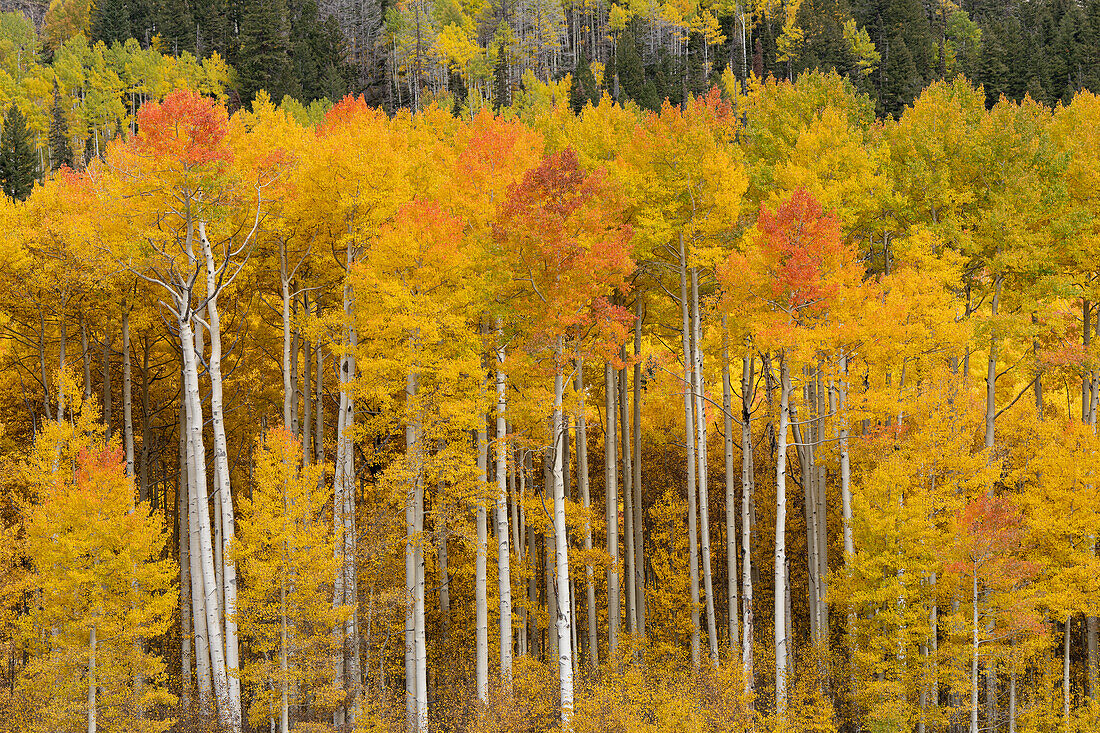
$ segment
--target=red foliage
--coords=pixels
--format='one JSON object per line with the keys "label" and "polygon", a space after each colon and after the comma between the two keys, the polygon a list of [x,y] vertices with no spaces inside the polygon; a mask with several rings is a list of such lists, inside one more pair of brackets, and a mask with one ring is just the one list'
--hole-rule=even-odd
{"label": "red foliage", "polygon": [[626,288],[625,279],[634,268],[627,246],[632,233],[629,227],[620,224],[603,173],[586,174],[581,168],[575,151],[570,148],[544,158],[538,166],[527,172],[519,183],[510,187],[493,231],[513,279],[528,296],[527,314],[543,337],[550,340],[572,328],[595,324],[614,333],[633,317],[606,301],[610,290]]}
{"label": "red foliage", "polygon": [[1013,587],[1020,581],[1034,576],[1038,568],[1020,557],[1025,548],[1026,530],[1020,511],[1010,499],[982,494],[970,502],[957,516],[957,546],[954,560],[946,565],[949,571],[972,577],[976,572],[985,584],[1009,588]]}
{"label": "red foliage", "polygon": [[228,119],[225,109],[215,101],[188,90],[178,90],[167,95],[161,103],[149,102],[142,106],[138,113],[139,132],[136,145],[141,153],[178,160],[185,167],[228,161],[231,153],[224,141],[228,132]]}
{"label": "red foliage", "polygon": [[846,252],[841,240],[839,223],[834,212],[825,213],[814,197],[806,189],[798,189],[779,205],[773,214],[762,204],[757,223],[760,234],[758,242],[770,265],[772,300],[788,311],[810,308],[823,309],[838,290],[838,284],[829,280],[830,271],[844,262]]}
{"label": "red foliage", "polygon": [[356,96],[348,94],[331,108],[326,114],[323,123],[318,126],[318,134],[323,135],[338,129],[352,128],[362,116],[379,114],[377,110],[371,108],[366,102],[362,95]]}

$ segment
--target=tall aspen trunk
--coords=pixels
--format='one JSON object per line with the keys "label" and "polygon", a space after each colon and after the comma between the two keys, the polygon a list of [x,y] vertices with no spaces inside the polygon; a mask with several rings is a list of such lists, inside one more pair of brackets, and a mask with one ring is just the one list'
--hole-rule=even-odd
{"label": "tall aspen trunk", "polygon": [[[476,529],[477,535],[475,577],[475,619],[476,641],[476,684],[478,700],[484,703],[488,702],[488,617],[487,594],[487,544],[488,540],[487,515],[485,497],[479,492],[476,505]],[[479,486],[484,487],[487,480],[488,447],[486,429],[486,416],[482,416],[477,431],[477,464],[479,476]]]}
{"label": "tall aspen trunk", "polygon": [[614,661],[617,657],[621,613],[618,565],[618,511],[617,472],[616,401],[615,371],[609,361],[605,367],[606,419],[605,442],[605,503],[607,527],[607,549],[611,559],[608,569],[608,650],[609,660]]}
{"label": "tall aspen trunk", "polygon": [[975,568],[972,578],[972,631],[971,688],[970,711],[970,733],[978,733],[978,664],[979,642],[979,618],[978,605],[979,599],[977,573]]}
{"label": "tall aspen trunk", "polygon": [[65,420],[65,393],[63,376],[65,372],[66,364],[67,325],[63,312],[59,324],[60,330],[58,367],[58,405],[57,418],[59,422]]}
{"label": "tall aspen trunk", "polygon": [[[496,432],[497,451],[496,462],[497,499],[496,506],[496,522],[498,574],[500,671],[503,682],[509,689],[512,681],[512,615],[507,478],[509,449],[507,437],[506,410],[507,406],[506,381],[503,365],[505,356],[503,343],[499,343],[496,352],[496,383],[497,399]],[[499,318],[496,327],[498,342],[502,337],[502,325]]]}
{"label": "tall aspen trunk", "polygon": [[679,236],[680,295],[682,315],[683,391],[685,421],[688,517],[689,565],[692,617],[691,653],[693,669],[700,666],[699,574],[698,574],[695,451],[696,446],[693,401],[693,354],[691,346],[692,330],[688,297],[686,259],[682,232]]}
{"label": "tall aspen trunk", "polygon": [[131,354],[130,345],[129,308],[124,306],[122,317],[122,359],[123,379],[122,388],[124,435],[124,444],[126,467],[126,475],[133,477],[135,473],[134,440],[132,414],[132,379],[130,358]]}
{"label": "tall aspen trunk", "polygon": [[564,432],[564,425],[562,408],[564,387],[563,370],[563,350],[562,339],[559,335],[556,352],[557,367],[554,385],[554,431],[555,445],[553,469],[553,497],[556,573],[557,598],[556,619],[562,729],[566,731],[570,730],[574,703],[571,633],[570,588],[568,568],[568,544],[566,531],[564,477],[564,451],[560,442]]}
{"label": "tall aspen trunk", "polygon": [[[102,374],[101,419],[105,429],[106,438],[112,437],[112,394],[110,364],[110,329],[105,327],[102,351]],[[50,415],[47,404],[46,415],[49,420]],[[47,402],[48,404],[48,387],[47,389]]]}
{"label": "tall aspen trunk", "polygon": [[[998,339],[995,326],[990,335],[989,355],[987,365],[986,388],[985,427],[984,443],[986,449],[992,448],[995,440],[995,389]],[[997,317],[999,310],[999,302],[1004,277],[998,275],[995,284],[991,308],[992,316]]]}
{"label": "tall aspen trunk", "polygon": [[419,697],[427,692],[418,688],[417,661],[416,605],[418,568],[416,547],[422,540],[417,534],[417,513],[418,485],[421,480],[422,465],[419,457],[421,445],[419,410],[415,403],[418,392],[418,375],[411,371],[407,376],[406,389],[406,455],[409,462],[410,478],[405,507],[406,540],[405,549],[405,677],[406,729],[410,731],[419,731],[419,724],[417,718]]}
{"label": "tall aspen trunk", "polygon": [[[350,437],[354,430],[355,418],[353,386],[356,375],[356,361],[357,333],[353,323],[354,296],[351,285],[345,281],[343,295],[343,310],[345,322],[344,348],[339,365],[339,413],[337,427],[334,481],[334,530],[341,539],[336,549],[339,559],[333,598],[333,607],[348,606],[349,610],[334,662],[336,687],[344,692],[344,698],[334,714],[334,721],[339,728],[354,723],[358,707],[360,688],[358,637],[357,563],[356,558],[357,536],[355,525],[355,478],[354,445]],[[346,255],[349,265],[353,260],[352,243],[349,238]]]}
{"label": "tall aspen trunk", "polygon": [[636,594],[635,609],[637,620],[637,633],[644,638],[646,625],[645,602],[645,576],[644,517],[642,475],[641,418],[641,330],[643,314],[640,297],[636,297],[635,304],[633,385],[633,441],[634,449],[632,458],[634,499],[633,504],[634,559],[635,577],[634,585]]}
{"label": "tall aspen trunk", "polygon": [[301,340],[298,325],[298,317],[297,298],[294,294],[291,298],[292,313],[291,317],[292,327],[292,335],[290,347],[290,381],[291,385],[290,408],[290,421],[286,426],[287,430],[297,438],[299,434],[299,408],[300,378],[299,365]]}
{"label": "tall aspen trunk", "polygon": [[[323,377],[324,353],[320,342],[317,343],[315,358],[315,407],[314,411],[315,425],[314,435],[315,455],[315,463],[323,468],[325,464],[324,451],[324,421],[323,394],[324,382]],[[323,469],[319,477],[319,481],[324,482],[324,474]],[[317,304],[318,317],[320,317],[320,303]]]}
{"label": "tall aspen trunk", "polygon": [[81,333],[82,355],[83,377],[83,388],[82,393],[83,401],[86,402],[92,396],[91,362],[92,358],[90,352],[87,324],[85,315],[81,313]]}
{"label": "tall aspen trunk", "polygon": [[753,645],[754,639],[754,621],[751,540],[753,509],[754,478],[753,451],[751,436],[751,415],[754,359],[746,343],[746,353],[742,360],[741,397],[741,443],[742,455],[741,478],[742,500],[741,513],[742,631],[742,660],[745,694],[750,697],[755,688]]}
{"label": "tall aspen trunk", "polygon": [[780,399],[777,458],[776,463],[776,511],[774,575],[775,657],[775,677],[776,713],[783,720],[786,712],[789,645],[786,595],[788,591],[785,526],[786,520],[786,456],[788,444],[790,378],[786,354],[780,353]]}
{"label": "tall aspen trunk", "polygon": [[705,406],[705,384],[703,371],[702,332],[699,305],[698,271],[694,266],[691,270],[693,337],[693,385],[695,408],[698,472],[700,534],[704,593],[710,658],[713,665],[718,665],[718,642],[710,546],[708,477],[709,469],[707,458],[707,422]]}
{"label": "tall aspen trunk", "polygon": [[[219,722],[227,731],[238,731],[240,727],[239,715],[235,717],[226,666],[224,642],[220,608],[218,603],[219,591],[216,581],[207,490],[205,451],[203,436],[203,418],[189,305],[180,303],[179,329],[184,365],[184,393],[188,406],[188,426],[192,472],[189,483],[192,490],[190,498],[197,526],[197,546],[191,546],[198,554],[202,582],[199,595],[206,625],[202,631],[206,636],[213,690],[216,702]],[[196,623],[196,634],[201,631]]]}
{"label": "tall aspen trunk", "polygon": [[185,404],[181,398],[179,417],[179,476],[177,488],[176,514],[178,557],[180,571],[179,596],[180,638],[181,708],[186,714],[190,714],[192,683],[191,636],[191,586],[187,512],[187,459],[185,413]]}
{"label": "tall aspen trunk", "polygon": [[191,436],[191,419],[186,392],[181,390],[182,405],[186,411],[180,428],[184,433],[185,453],[187,462],[186,469],[187,508],[188,546],[191,612],[195,643],[195,667],[200,713],[205,716],[211,713],[213,688],[206,622],[201,554],[201,540],[199,528],[194,452]]}
{"label": "tall aspen trunk", "polygon": [[289,432],[291,428],[292,416],[292,369],[291,298],[289,278],[287,271],[285,241],[280,240],[280,283],[282,326],[282,368],[283,400],[282,417],[284,426]]}
{"label": "tall aspen trunk", "polygon": [[[424,489],[423,472],[421,467],[416,484],[414,502],[415,510],[415,531],[418,539],[415,552],[415,565],[416,569],[414,609],[415,646],[416,654],[415,663],[417,696],[416,719],[418,733],[427,733],[428,728],[429,692],[427,668],[425,560],[424,543]],[[423,467],[423,435],[421,430],[418,436],[418,443],[414,452],[418,454],[418,464]]]}
{"label": "tall aspen trunk", "polygon": [[87,733],[96,733],[97,727],[97,673],[96,669],[97,657],[96,623],[92,623],[89,633],[87,704]]}
{"label": "tall aspen trunk", "polygon": [[1069,730],[1070,722],[1072,697],[1070,684],[1071,680],[1070,675],[1071,670],[1070,659],[1072,619],[1068,615],[1064,625],[1063,650],[1063,720],[1067,730]]}
{"label": "tall aspen trunk", "polygon": [[[635,578],[635,556],[633,522],[633,474],[631,462],[631,423],[629,413],[629,406],[627,372],[625,366],[618,374],[619,435],[621,448],[623,479],[623,526],[624,566],[626,610],[626,616],[629,634],[637,634]],[[625,345],[621,347],[620,356],[625,360],[626,354]]]}
{"label": "tall aspen trunk", "polygon": [[[575,387],[578,397],[578,410],[576,418],[577,432],[576,443],[579,491],[585,512],[584,547],[588,558],[593,547],[591,523],[587,520],[590,500],[585,409],[585,391],[582,358],[578,352],[576,359]],[[586,591],[588,631],[588,650],[590,669],[595,670],[599,664],[598,635],[598,622],[595,599],[594,572],[591,564],[586,564]]]}
{"label": "tall aspen trunk", "polygon": [[[279,733],[289,733],[288,676],[288,649],[286,586],[286,577],[280,580],[280,649],[279,653],[280,681],[279,685],[280,693],[280,708]],[[286,557],[286,548],[284,543],[284,554],[283,561],[285,569]],[[284,504],[284,511],[288,508]]]}
{"label": "tall aspen trunk", "polygon": [[727,606],[729,657],[731,661],[737,660],[740,650],[738,592],[736,515],[737,511],[734,483],[734,476],[732,400],[732,388],[730,376],[727,320],[724,314],[722,320],[723,337],[722,362],[724,463],[725,495],[725,526],[727,581]]}
{"label": "tall aspen trunk", "polygon": [[[311,422],[312,392],[311,388],[312,354],[311,342],[307,339],[303,339],[303,359],[301,375],[302,381],[302,406],[301,435],[303,467],[307,467],[311,461]],[[303,293],[303,309],[305,318],[309,318],[309,306],[307,293]]]}
{"label": "tall aspen trunk", "polygon": [[206,264],[207,308],[211,350],[208,365],[211,389],[211,417],[213,429],[216,488],[216,502],[222,536],[223,576],[225,660],[229,692],[229,718],[230,730],[235,732],[241,729],[242,720],[239,669],[236,562],[229,559],[235,533],[234,511],[231,492],[226,433],[224,425],[221,361],[222,356],[220,322],[217,301],[218,292],[217,275],[212,248],[205,230],[205,223],[199,221],[199,233]]}
{"label": "tall aspen trunk", "polygon": [[[43,413],[47,421],[52,419],[52,415],[50,389],[50,384],[47,372],[46,359],[46,329],[43,310],[39,308],[39,317],[40,325],[38,335],[38,350],[40,373],[40,377],[43,389]],[[106,364],[106,355],[103,362]]]}
{"label": "tall aspen trunk", "polygon": [[[143,335],[141,394],[142,400],[142,422],[141,426],[142,444],[140,456],[139,485],[139,499],[143,502],[151,500],[152,508],[155,509],[156,503],[155,491],[150,482],[149,468],[151,448],[150,443],[151,439],[149,419],[152,413],[149,392],[149,364],[150,352],[148,334]],[[167,514],[167,501],[165,501],[165,511]]]}

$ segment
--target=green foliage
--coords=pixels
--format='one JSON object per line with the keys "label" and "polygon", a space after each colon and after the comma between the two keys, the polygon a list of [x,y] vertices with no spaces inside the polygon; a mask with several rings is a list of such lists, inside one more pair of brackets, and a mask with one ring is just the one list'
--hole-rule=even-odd
{"label": "green foliage", "polygon": [[26,120],[18,106],[11,104],[5,116],[2,131],[0,131],[0,186],[6,195],[21,200],[28,196],[34,184],[37,161],[29,140],[29,133],[26,126]]}

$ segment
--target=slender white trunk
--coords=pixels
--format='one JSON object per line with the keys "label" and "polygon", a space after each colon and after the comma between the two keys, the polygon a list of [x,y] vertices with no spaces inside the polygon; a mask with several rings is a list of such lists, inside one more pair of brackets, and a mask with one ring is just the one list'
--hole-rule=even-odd
{"label": "slender white trunk", "polygon": [[710,545],[707,446],[707,423],[705,405],[705,383],[703,373],[703,356],[701,342],[702,337],[697,268],[691,268],[693,334],[693,358],[694,364],[693,385],[695,408],[698,472],[701,553],[709,651],[712,664],[718,665],[718,636],[717,632]]}
{"label": "slender white trunk", "polygon": [[[426,638],[426,618],[425,558],[423,538],[424,534],[424,484],[422,474],[416,484],[415,509],[415,529],[418,539],[415,555],[416,568],[414,618],[416,659],[415,658],[417,701],[416,713],[417,733],[427,733],[428,727],[427,643]],[[421,448],[420,453],[422,465],[423,453]]]}
{"label": "slender white trunk", "polygon": [[176,507],[177,514],[178,558],[180,571],[179,598],[180,636],[181,710],[190,711],[192,680],[191,644],[191,587],[187,513],[187,459],[185,419],[185,406],[181,400],[179,418],[179,476]]}
{"label": "slender white trunk", "polygon": [[736,519],[737,511],[734,481],[732,394],[729,366],[728,332],[725,314],[722,318],[723,336],[722,369],[723,397],[723,425],[725,472],[725,537],[726,541],[728,640],[731,660],[737,659],[740,649],[738,606],[737,542]]}
{"label": "slender white trunk", "polygon": [[682,232],[679,237],[680,293],[682,316],[683,388],[685,422],[688,516],[689,567],[692,619],[691,653],[693,667],[698,668],[700,663],[699,579],[698,574],[697,539],[695,428],[694,424],[691,335],[692,331],[687,286],[686,260]]}
{"label": "slender white trunk", "polygon": [[[280,672],[279,688],[280,692],[280,712],[279,729],[280,733],[289,733],[289,716],[288,693],[289,680],[288,675],[288,644],[287,621],[286,580],[284,576],[280,583],[280,654],[279,658]],[[284,543],[284,554],[283,561],[285,569],[286,557]]]}
{"label": "slender white trunk", "polygon": [[289,282],[286,260],[285,242],[280,240],[279,254],[280,258],[280,279],[282,330],[282,371],[283,393],[283,423],[287,430],[291,428],[291,402],[292,398],[291,365],[291,315]]}
{"label": "slender white trunk", "polygon": [[486,498],[482,495],[487,479],[488,448],[485,416],[481,416],[477,433],[477,463],[479,475],[479,494],[476,500],[476,525],[477,539],[475,569],[475,588],[476,684],[478,700],[483,703],[488,702],[488,618],[487,595],[487,521]]}
{"label": "slender white trunk", "polygon": [[[985,448],[989,449],[994,445],[995,437],[995,389],[998,339],[995,326],[990,335],[990,343],[987,367],[987,373],[985,423]],[[999,303],[1003,280],[1002,276],[997,276],[991,308],[992,314],[995,318],[999,311]]]}
{"label": "slender white trunk", "polygon": [[[1063,654],[1063,717],[1067,730],[1069,729],[1071,712],[1071,703],[1072,699],[1070,683],[1070,659],[1071,637],[1072,620],[1068,615],[1064,625]],[[975,615],[975,630],[976,628],[976,617]],[[975,641],[975,648],[977,645],[977,641]]]}
{"label": "slender white trunk", "polygon": [[191,412],[185,391],[181,398],[184,402],[185,418],[181,425],[184,436],[187,464],[186,468],[187,480],[185,487],[187,495],[190,596],[192,607],[191,615],[195,642],[195,668],[200,712],[207,716],[211,711],[213,688],[206,621],[201,558],[201,540],[199,526],[194,453],[191,437]]}
{"label": "slender white trunk", "polygon": [[[133,423],[132,416],[132,379],[130,358],[131,354],[130,343],[129,308],[124,306],[122,317],[122,356],[123,380],[122,389],[124,432],[124,444],[126,467],[126,474],[133,477],[135,473],[134,464],[135,460]],[[59,406],[59,413],[63,413],[63,402]]]}
{"label": "slender white trunk", "polygon": [[741,387],[742,395],[741,441],[742,455],[741,483],[742,489],[741,529],[742,585],[742,661],[746,696],[750,696],[755,688],[753,647],[754,637],[754,622],[751,545],[752,529],[754,476],[753,471],[753,451],[751,437],[751,416],[753,356],[746,345],[746,353],[743,357]]}
{"label": "slender white trunk", "polygon": [[611,559],[608,569],[608,656],[613,662],[617,657],[621,611],[620,606],[619,573],[618,568],[618,519],[616,409],[615,371],[609,361],[605,367],[606,419],[605,444],[605,504],[607,524],[607,549]]}
{"label": "slender white trunk", "polygon": [[636,595],[635,608],[638,626],[637,633],[644,638],[646,629],[645,595],[644,509],[643,505],[641,429],[641,328],[643,315],[640,297],[637,296],[635,306],[634,345],[635,363],[633,369],[633,433],[634,449],[632,458],[634,499],[633,504],[634,519],[633,524],[635,561],[635,579],[634,583]]}
{"label": "slender white trunk", "polygon": [[977,571],[974,567],[972,579],[972,635],[971,686],[970,715],[970,733],[978,733],[978,664],[979,642],[979,601]]}
{"label": "slender white trunk", "polygon": [[217,275],[212,248],[206,235],[204,222],[199,222],[199,233],[206,263],[207,307],[211,349],[208,365],[211,387],[211,416],[213,428],[215,475],[218,484],[215,489],[222,532],[222,553],[225,560],[223,571],[225,662],[228,678],[229,700],[228,721],[231,732],[240,731],[242,722],[239,671],[236,562],[228,559],[235,534],[234,512],[230,484],[227,444],[224,422],[222,378],[220,366],[221,357],[220,320],[217,303]]}
{"label": "slender white trunk", "polygon": [[[496,476],[498,493],[496,506],[499,613],[500,672],[505,685],[510,687],[512,680],[512,615],[507,477],[509,448],[507,439],[506,410],[506,376],[503,370],[504,348],[501,343],[496,350],[497,369],[496,374],[497,406],[496,425],[497,458],[496,463]],[[499,318],[496,327],[498,340],[502,338],[502,327]]]}
{"label": "slender white trunk", "polygon": [[87,733],[96,733],[97,727],[97,677],[96,673],[97,651],[96,624],[94,623],[90,626],[89,636],[88,676],[87,699]]}
{"label": "slender white trunk", "polygon": [[405,552],[405,645],[404,653],[405,673],[406,730],[417,730],[417,700],[419,692],[417,688],[415,606],[417,572],[416,557],[416,546],[420,539],[416,533],[416,514],[417,484],[420,479],[420,462],[417,457],[420,443],[419,422],[413,417],[417,410],[412,404],[418,392],[418,379],[415,373],[410,372],[407,377],[406,398],[408,415],[406,425],[406,454],[410,464],[410,479],[405,508],[406,537]]}
{"label": "slender white trunk", "polygon": [[[583,360],[578,353],[576,360],[575,389],[578,396],[578,410],[576,418],[577,432],[576,444],[579,488],[581,499],[585,512],[584,548],[588,557],[593,546],[591,523],[587,520],[590,501],[585,411],[585,389],[583,375]],[[598,622],[595,599],[594,572],[591,564],[585,564],[586,583],[589,663],[594,671],[599,663],[598,638]]]}
{"label": "slender white trunk", "polygon": [[202,582],[199,596],[202,600],[213,690],[217,706],[219,722],[227,731],[238,731],[240,726],[239,715],[235,722],[225,661],[225,654],[214,562],[206,480],[205,450],[202,431],[203,421],[193,335],[191,330],[189,308],[184,304],[180,304],[179,334],[181,342],[184,365],[184,394],[188,404],[188,428],[193,469],[191,486],[198,532],[197,550]]}
{"label": "slender white trunk", "polygon": [[571,730],[571,720],[574,702],[571,633],[571,623],[568,563],[568,546],[566,530],[563,468],[565,451],[561,449],[561,441],[564,431],[562,407],[563,399],[563,355],[562,340],[559,335],[557,346],[557,367],[554,386],[554,434],[556,450],[554,452],[553,481],[554,532],[556,543],[556,575],[557,597],[556,618],[557,622],[558,658],[562,730]]}
{"label": "slender white trunk", "polygon": [[788,410],[790,387],[789,370],[786,354],[780,354],[780,406],[776,471],[776,513],[774,574],[775,580],[774,598],[776,679],[776,712],[782,720],[786,714],[789,643],[787,632],[788,624],[786,603],[787,583],[787,572],[785,538],[786,508],[786,470],[787,436],[789,425],[789,414]]}
{"label": "slender white trunk", "polygon": [[83,387],[82,396],[84,403],[91,397],[92,393],[91,368],[91,357],[89,354],[89,349],[87,323],[83,313],[81,316],[81,335],[82,351],[83,373]]}
{"label": "slender white trunk", "polygon": [[[631,462],[631,424],[629,414],[627,372],[625,366],[618,374],[619,429],[623,471],[623,516],[624,574],[626,582],[625,594],[626,604],[626,615],[629,633],[636,634],[637,630],[635,579],[635,556],[633,522],[633,476]],[[621,357],[625,360],[626,355],[625,344],[621,350]]]}

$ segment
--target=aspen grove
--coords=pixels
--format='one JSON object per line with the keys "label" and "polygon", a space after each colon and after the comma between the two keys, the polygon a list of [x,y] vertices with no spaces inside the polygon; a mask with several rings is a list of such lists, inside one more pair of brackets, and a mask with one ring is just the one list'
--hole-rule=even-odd
{"label": "aspen grove", "polygon": [[452,731],[1056,732],[1100,729],[1100,264],[1100,98],[1082,90],[1069,103],[995,102],[963,78],[931,84],[896,118],[876,119],[874,103],[839,75],[809,72],[790,82],[754,78],[651,112],[605,98],[572,111],[569,79],[543,84],[530,75],[510,106],[460,115],[433,104],[388,115],[355,97],[307,108],[259,93],[248,110],[185,87],[148,100],[88,162],[47,175],[24,200],[0,199],[0,732]]}

